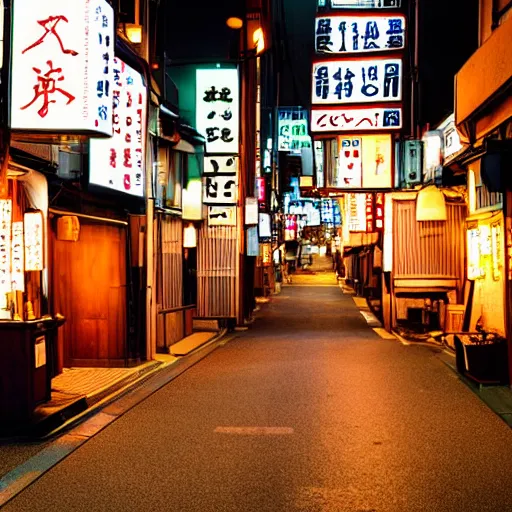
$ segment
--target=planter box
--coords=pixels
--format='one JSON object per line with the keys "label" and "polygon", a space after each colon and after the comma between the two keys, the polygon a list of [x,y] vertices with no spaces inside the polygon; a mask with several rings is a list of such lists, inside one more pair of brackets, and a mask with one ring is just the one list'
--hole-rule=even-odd
{"label": "planter box", "polygon": [[508,356],[507,345],[506,341],[486,344],[463,343],[459,337],[455,335],[456,363],[458,372],[469,377],[478,382],[484,384],[504,384],[508,383]]}

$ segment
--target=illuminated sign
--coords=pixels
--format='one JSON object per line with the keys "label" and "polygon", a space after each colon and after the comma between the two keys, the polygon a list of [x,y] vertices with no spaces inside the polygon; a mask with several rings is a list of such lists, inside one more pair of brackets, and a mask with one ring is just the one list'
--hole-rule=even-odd
{"label": "illuminated sign", "polygon": [[24,275],[25,266],[24,268],[24,227],[22,221],[12,222],[12,257],[11,274],[12,290],[24,292],[25,290]]}
{"label": "illuminated sign", "polygon": [[236,206],[208,206],[208,226],[236,226]]}
{"label": "illuminated sign", "polygon": [[43,239],[44,227],[43,225],[44,219],[41,211],[37,211],[33,212],[27,212],[24,216],[24,232],[25,254],[25,271],[42,271],[44,267],[44,258]]}
{"label": "illuminated sign", "polygon": [[140,197],[144,196],[144,152],[146,132],[146,110],[147,92],[145,84],[141,75],[118,58],[114,58],[112,64],[114,79],[111,93],[114,100],[114,132],[111,139],[90,139],[90,183]]}
{"label": "illuminated sign", "polygon": [[257,198],[259,203],[265,203],[266,199],[266,185],[265,178],[259,177],[257,179],[256,177],[256,182]]}
{"label": "illuminated sign", "polygon": [[347,107],[343,108],[329,108],[312,110],[311,115],[311,132],[345,132],[379,130],[392,130],[402,128],[402,107],[396,108]]}
{"label": "illuminated sign", "polygon": [[338,137],[338,164],[335,170],[332,183],[328,186],[339,188],[365,188],[369,189],[390,188],[392,184],[392,140],[389,134],[378,135],[344,136]]}
{"label": "illuminated sign", "polygon": [[501,225],[498,223],[491,225],[491,232],[492,254],[492,268],[493,280],[498,281],[501,277],[501,268],[502,264],[501,259],[501,243],[502,245],[501,236]]}
{"label": "illuminated sign", "polygon": [[313,145],[308,130],[308,116],[307,111],[301,109],[287,108],[278,108],[278,151],[299,151],[303,148],[309,148]]}
{"label": "illuminated sign", "polygon": [[11,292],[11,232],[12,210],[12,201],[9,199],[0,200],[0,308],[4,310],[7,306],[7,296],[6,294]]}
{"label": "illuminated sign", "polygon": [[398,101],[402,99],[402,61],[398,59],[359,59],[357,60],[344,60],[317,62],[313,64],[312,81],[312,104],[320,104],[370,103],[375,102]]}
{"label": "illuminated sign", "polygon": [[374,230],[374,215],[373,196],[371,193],[367,193],[366,196],[366,208],[365,206],[366,214],[366,232],[373,232]]}
{"label": "illuminated sign", "polygon": [[290,241],[295,240],[297,237],[298,226],[297,223],[297,215],[285,215],[285,228],[284,241]]}
{"label": "illuminated sign", "polygon": [[[401,0],[330,0],[330,4],[332,8],[349,9],[373,9],[394,8],[398,8],[401,4]],[[318,0],[319,5],[324,4],[326,0]]]}
{"label": "illuminated sign", "polygon": [[348,230],[351,232],[366,232],[367,227],[366,204],[366,194],[362,193],[352,193],[347,195],[347,213],[346,217],[348,225]]}
{"label": "illuminated sign", "polygon": [[424,183],[440,183],[442,179],[442,168],[443,158],[442,153],[443,147],[442,132],[433,129],[432,131],[426,132],[422,139],[423,143],[423,179]]}
{"label": "illuminated sign", "polygon": [[238,169],[239,161],[238,157],[232,156],[221,156],[217,157],[205,157],[205,169],[204,173],[203,204],[221,204],[228,205],[237,203],[238,195]]}
{"label": "illuminated sign", "polygon": [[65,134],[71,132],[112,135],[113,71],[112,63],[115,43],[113,8],[104,0],[48,0],[37,2],[30,0],[15,0],[13,8],[13,21],[10,122],[12,129],[30,131],[46,131]]}
{"label": "illuminated sign", "polygon": [[259,207],[257,198],[250,197],[246,197],[245,202],[245,225],[257,225],[259,221]]}
{"label": "illuminated sign", "polygon": [[260,213],[259,216],[259,238],[271,238],[271,219],[269,214],[265,213]]}
{"label": "illuminated sign", "polygon": [[468,229],[467,234],[467,250],[468,270],[467,274],[469,280],[479,279],[485,277],[485,269],[481,261],[481,255],[480,232],[479,228]]}
{"label": "illuminated sign", "polygon": [[206,153],[235,154],[239,152],[239,82],[237,69],[197,69],[196,74],[196,128],[206,139]]}
{"label": "illuminated sign", "polygon": [[338,15],[317,17],[315,29],[315,53],[340,54],[402,50],[405,45],[405,35],[406,23],[405,16],[399,14],[395,16],[382,16],[378,15],[368,16],[344,16]]}
{"label": "illuminated sign", "polygon": [[375,193],[375,229],[378,231],[384,231],[384,212],[385,204],[384,206],[385,198],[385,193]]}

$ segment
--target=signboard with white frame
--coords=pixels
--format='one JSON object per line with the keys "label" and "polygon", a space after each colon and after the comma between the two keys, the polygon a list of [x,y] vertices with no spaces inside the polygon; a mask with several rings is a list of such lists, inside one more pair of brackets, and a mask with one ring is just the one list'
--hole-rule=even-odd
{"label": "signboard with white frame", "polygon": [[[401,0],[327,0],[330,4],[333,9],[375,9],[398,8],[401,6]],[[320,6],[325,5],[326,0],[318,0],[318,5]]]}
{"label": "signboard with white frame", "polygon": [[203,203],[207,205],[233,205],[237,203],[238,195],[238,171],[239,161],[238,157],[232,155],[230,156],[211,156],[205,157],[205,167],[203,181]]}
{"label": "signboard with white frame", "polygon": [[10,125],[14,131],[49,132],[56,135],[63,134],[112,135],[113,69],[112,63],[115,43],[113,8],[104,0],[46,0],[40,3],[29,0],[16,0],[13,5]]}
{"label": "signboard with white frame", "polygon": [[196,70],[196,128],[206,139],[206,153],[235,154],[239,152],[239,78],[237,69],[200,69]]}
{"label": "signboard with white frame", "polygon": [[311,110],[311,132],[344,132],[363,131],[386,130],[393,130],[402,128],[402,107],[379,108],[367,107],[347,107],[343,108],[328,108]]}
{"label": "signboard with white frame", "polygon": [[402,100],[402,61],[398,59],[360,59],[358,60],[344,60],[317,62],[313,64],[312,79],[312,104],[338,104],[398,101]]}
{"label": "signboard with white frame", "polygon": [[347,16],[343,15],[325,16],[316,17],[315,36],[315,52],[327,54],[357,54],[371,52],[403,50],[405,44],[405,35],[406,23],[405,16],[400,14],[393,16],[384,16],[377,14],[369,16]]}
{"label": "signboard with white frame", "polygon": [[112,64],[114,79],[112,94],[114,101],[114,133],[111,139],[90,139],[90,183],[140,197],[144,197],[144,157],[145,153],[147,90],[142,75],[118,58],[114,58]]}

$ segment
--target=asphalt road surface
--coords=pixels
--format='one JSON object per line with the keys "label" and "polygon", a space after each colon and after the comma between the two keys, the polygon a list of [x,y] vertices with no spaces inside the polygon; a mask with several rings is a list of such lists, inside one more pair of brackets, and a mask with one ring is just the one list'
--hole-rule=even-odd
{"label": "asphalt road surface", "polygon": [[501,512],[512,510],[512,433],[509,427],[479,400],[440,359],[436,350],[382,339],[368,327],[349,296],[343,294],[338,286],[301,286],[295,282],[263,307],[251,329],[217,350],[88,441],[6,505],[5,512],[22,511],[216,511],[261,511],[412,512],[416,511]]}

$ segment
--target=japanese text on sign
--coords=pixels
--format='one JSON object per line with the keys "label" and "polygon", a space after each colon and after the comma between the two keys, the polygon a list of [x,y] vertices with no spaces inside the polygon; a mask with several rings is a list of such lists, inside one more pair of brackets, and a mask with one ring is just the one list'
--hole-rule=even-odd
{"label": "japanese text on sign", "polygon": [[389,130],[402,128],[402,108],[369,108],[361,107],[354,108],[317,109],[311,111],[311,132],[333,132],[379,130],[384,129]]}
{"label": "japanese text on sign", "polygon": [[13,19],[13,36],[11,126],[15,129],[30,130],[51,130],[57,133],[68,131],[95,132],[108,135],[112,135],[112,98],[109,92],[112,74],[110,66],[114,53],[114,25],[112,8],[105,0],[82,0],[77,3],[60,0],[48,0],[44,2],[34,2],[27,0],[15,0]]}
{"label": "japanese text on sign", "polygon": [[22,221],[12,222],[12,276],[11,278],[13,291],[25,291],[24,274],[25,267],[24,262],[24,227]]}
{"label": "japanese text on sign", "polygon": [[44,228],[43,224],[44,220],[43,216],[41,212],[29,212],[24,214],[24,231],[25,253],[25,271],[39,271],[43,270],[44,264],[44,242],[43,238]]}
{"label": "japanese text on sign", "polygon": [[[341,9],[371,9],[394,8],[399,8],[401,4],[401,0],[330,0],[332,8]],[[318,0],[320,6],[320,2],[325,2],[325,0]]]}
{"label": "japanese text on sign", "polygon": [[406,24],[404,15],[397,15],[392,17],[374,16],[357,17],[353,16],[338,16],[320,17],[316,18],[315,39],[315,53],[343,54],[401,50],[405,45],[405,28]]}
{"label": "japanese text on sign", "polygon": [[205,163],[203,203],[208,205],[223,204],[236,204],[238,197],[238,157],[232,156],[221,156],[217,157],[205,157]]}
{"label": "japanese text on sign", "polygon": [[345,60],[341,61],[329,61],[314,64],[312,80],[312,104],[364,103],[386,101],[400,101],[402,96],[402,61],[397,59],[365,60],[361,59],[356,61]]}
{"label": "japanese text on sign", "polygon": [[7,293],[11,292],[11,274],[10,270],[11,266],[11,231],[12,209],[12,202],[9,198],[4,200],[0,200],[0,308],[5,309],[7,305]]}
{"label": "japanese text on sign", "polygon": [[239,122],[238,71],[234,69],[198,69],[196,73],[196,123],[198,131],[206,138],[206,153],[223,153],[233,154],[238,153],[239,133],[238,135]]}
{"label": "japanese text on sign", "polygon": [[90,179],[91,183],[141,197],[144,195],[144,158],[147,90],[141,75],[118,58],[114,58],[112,64],[114,78],[112,90],[113,106],[113,135],[111,139],[91,139],[90,146]]}

